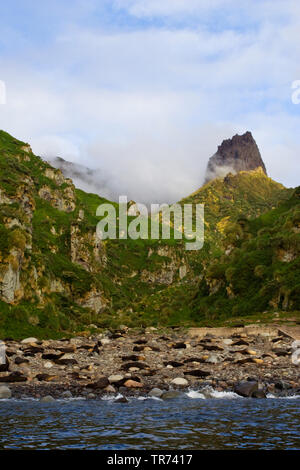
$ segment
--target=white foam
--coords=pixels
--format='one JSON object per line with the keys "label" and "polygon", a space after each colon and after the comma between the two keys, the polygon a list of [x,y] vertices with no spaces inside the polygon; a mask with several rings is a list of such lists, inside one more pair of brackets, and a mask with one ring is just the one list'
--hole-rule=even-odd
{"label": "white foam", "polygon": [[186,393],[186,396],[193,399],[206,399],[210,398],[221,399],[230,399],[243,398],[233,392],[221,391],[214,390],[214,389],[210,387],[205,387],[207,388],[198,391],[194,390],[192,390]]}
{"label": "white foam", "polygon": [[197,391],[193,390],[192,390],[186,393],[187,398],[188,397],[194,399],[205,399],[206,397],[201,393]]}
{"label": "white foam", "polygon": [[276,399],[300,399],[300,395],[295,395],[283,397],[282,396],[278,396],[271,394],[267,394],[267,398]]}

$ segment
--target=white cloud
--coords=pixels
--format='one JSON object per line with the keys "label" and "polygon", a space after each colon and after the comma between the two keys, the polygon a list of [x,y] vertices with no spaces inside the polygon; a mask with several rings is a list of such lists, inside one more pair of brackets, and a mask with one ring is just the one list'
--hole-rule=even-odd
{"label": "white cloud", "polygon": [[[256,137],[271,176],[289,185],[296,185],[296,171],[300,146],[297,132],[300,122],[300,108],[291,105],[291,82],[300,78],[300,52],[297,46],[299,26],[299,11],[294,10],[295,2],[287,0],[284,7],[281,0],[271,2],[263,0],[257,14],[249,2],[241,2],[242,8],[235,7],[235,19],[242,15],[245,6],[249,6],[249,15],[257,21],[256,28],[228,28],[213,30],[199,22],[199,26],[191,28],[188,21],[180,27],[159,26],[108,29],[74,25],[66,27],[48,45],[26,44],[26,54],[0,59],[0,65],[7,88],[7,105],[0,108],[0,126],[21,139],[31,142],[35,151],[47,157],[60,156],[101,170],[110,183],[113,194],[126,193],[133,199],[172,202],[200,187],[208,158],[215,152],[218,144],[235,133],[251,130]],[[199,14],[205,10],[209,13],[233,2],[217,1],[132,1],[115,2],[116,7],[123,7],[136,16],[186,14]],[[284,169],[280,171],[284,150],[286,154]]]}

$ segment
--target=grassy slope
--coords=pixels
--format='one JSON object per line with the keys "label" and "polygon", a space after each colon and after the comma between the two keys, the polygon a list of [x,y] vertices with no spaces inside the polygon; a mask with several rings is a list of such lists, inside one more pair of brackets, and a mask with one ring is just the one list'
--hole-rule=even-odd
{"label": "grassy slope", "polygon": [[[296,210],[295,198],[275,209],[281,201],[289,198],[292,192],[258,172],[244,173],[221,180],[213,180],[181,203],[205,202],[206,242],[202,251],[186,253],[180,241],[132,240],[108,241],[104,244],[108,263],[89,273],[70,259],[70,227],[76,222],[82,235],[94,232],[98,219],[95,215],[97,206],[106,201],[98,196],[76,189],[76,210],[69,213],[59,211],[37,195],[43,184],[57,191],[57,184],[45,176],[45,170],[51,167],[33,154],[28,158],[22,147],[26,145],[0,130],[0,186],[9,197],[13,197],[22,185],[26,176],[34,180],[31,192],[35,202],[35,209],[32,222],[33,229],[32,252],[26,253],[28,264],[24,277],[33,265],[43,273],[38,279],[39,289],[46,291],[51,278],[59,279],[68,288],[68,292],[62,294],[46,292],[41,305],[34,292],[29,292],[18,305],[10,305],[0,301],[0,336],[20,337],[26,335],[50,337],[65,335],[82,329],[91,323],[104,327],[125,323],[132,325],[163,324],[199,324],[204,321],[213,322],[244,314],[252,309],[254,313],[269,307],[267,301],[276,292],[270,288],[270,294],[256,296],[254,301],[243,289],[243,281],[248,290],[248,279],[253,293],[268,288],[278,270],[286,281],[276,280],[284,289],[292,285],[291,302],[295,298],[297,303],[297,262],[278,265],[277,261],[260,277],[253,277],[252,268],[260,265],[269,266],[274,257],[275,243],[293,243],[285,224],[291,211]],[[159,271],[167,259],[156,254],[155,250],[164,245],[173,247],[178,256],[187,257],[190,268],[188,275],[181,281],[176,277],[174,284],[170,286],[141,282],[141,270]],[[0,255],[5,256],[16,243],[22,244],[29,234],[18,228],[7,229],[4,224],[5,217],[17,218],[22,222],[24,213],[18,204],[1,204],[0,209]],[[106,312],[96,316],[88,309],[79,306],[75,298],[84,294],[92,287],[99,289],[108,300]],[[207,282],[218,278],[224,284],[216,294],[209,295]],[[228,299],[226,291],[231,273],[236,291],[236,299]],[[224,247],[233,242],[237,245],[231,255],[224,259]],[[267,244],[274,238],[271,249],[259,248],[263,240]],[[84,222],[77,222],[80,209],[84,210]],[[244,218],[251,218],[245,230]],[[267,214],[256,217],[271,208]],[[150,257],[149,248],[155,251]],[[91,251],[91,246],[87,245],[86,249]],[[51,233],[54,226],[56,234]]]}

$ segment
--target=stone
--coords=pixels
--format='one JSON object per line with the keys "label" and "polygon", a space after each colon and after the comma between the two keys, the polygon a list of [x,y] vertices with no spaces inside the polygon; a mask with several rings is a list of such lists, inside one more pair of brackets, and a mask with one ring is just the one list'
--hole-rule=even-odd
{"label": "stone", "polygon": [[29,360],[25,358],[21,357],[16,357],[14,362],[15,362],[16,365],[19,365],[29,363]]}
{"label": "stone", "polygon": [[119,375],[115,374],[117,375],[112,375],[108,377],[109,383],[111,384],[118,383],[122,381],[123,381],[124,377],[123,375]]}
{"label": "stone", "polygon": [[153,397],[160,398],[164,393],[165,392],[158,388],[153,388],[148,394],[149,397]]}
{"label": "stone", "polygon": [[266,397],[266,395],[264,391],[262,390],[256,390],[258,391],[254,391],[252,395],[252,399],[253,398],[265,399]]}
{"label": "stone", "polygon": [[167,391],[162,394],[160,398],[164,400],[168,400],[178,398],[182,395],[180,392],[174,391]]}
{"label": "stone", "polygon": [[122,365],[122,369],[129,371],[128,370],[132,368],[140,369],[144,369],[148,368],[148,365],[144,363],[136,361]]}
{"label": "stone", "polygon": [[173,349],[186,349],[187,347],[186,343],[182,342],[178,342],[173,345]]}
{"label": "stone", "polygon": [[115,403],[126,403],[124,404],[128,403],[128,401],[126,397],[119,397],[121,398],[117,398],[114,402]]}
{"label": "stone", "polygon": [[12,393],[9,387],[5,386],[0,386],[0,399],[7,399],[11,398],[12,394]]}
{"label": "stone", "polygon": [[267,175],[265,166],[260,154],[258,147],[251,133],[249,131],[242,135],[235,135],[230,139],[224,140],[218,148],[217,152],[210,158],[207,166],[205,182],[206,183],[211,180],[218,177],[225,177],[231,170],[231,173],[236,173],[240,171],[248,171],[260,168],[261,172]]}
{"label": "stone", "polygon": [[6,376],[2,377],[0,377],[0,382],[9,383],[27,382],[27,377],[25,376],[20,372],[16,371],[17,372],[12,372],[12,373]]}
{"label": "stone", "polygon": [[174,379],[170,382],[173,384],[179,386],[186,386],[188,385],[188,381],[184,378],[183,378],[178,377]]}
{"label": "stone", "polygon": [[110,384],[108,378],[104,376],[100,377],[99,377],[96,382],[92,383],[87,385],[88,388],[99,389],[103,389],[107,387]]}
{"label": "stone", "polygon": [[104,338],[100,340],[101,345],[103,346],[107,345],[111,343],[111,340],[107,338]]}
{"label": "stone", "polygon": [[38,339],[33,337],[28,337],[30,338],[26,338],[21,341],[22,344],[27,344],[34,343],[34,344],[38,342]]}
{"label": "stone", "polygon": [[5,358],[5,362],[2,364],[0,364],[0,372],[8,372],[9,370],[9,362],[6,356]]}
{"label": "stone", "polygon": [[195,370],[192,370],[184,372],[185,375],[190,375],[196,377],[204,378],[209,376],[210,374],[211,376],[211,372],[198,369],[193,369]]}
{"label": "stone", "polygon": [[258,383],[253,381],[248,381],[246,382],[241,382],[235,385],[234,390],[235,393],[243,397],[252,397],[253,393],[258,391]]}
{"label": "stone", "polygon": [[224,344],[228,346],[233,344],[233,340],[229,338],[225,338],[224,340],[223,338],[223,344]]}
{"label": "stone", "polygon": [[74,397],[73,396],[71,392],[72,391],[67,390],[62,393],[62,397],[66,399]]}
{"label": "stone", "polygon": [[215,354],[211,354],[206,360],[206,362],[213,364],[218,364],[224,361],[223,360],[220,356],[219,356]]}
{"label": "stone", "polygon": [[253,358],[252,356],[251,361],[257,364],[262,364],[264,363],[263,359],[257,358]]}
{"label": "stone", "polygon": [[125,387],[128,388],[143,388],[143,384],[134,380],[128,379],[130,380],[127,380],[124,384]]}
{"label": "stone", "polygon": [[168,362],[164,362],[164,365],[168,367],[169,366],[171,366],[175,368],[183,366],[184,364],[183,362],[171,361],[166,361]]}
{"label": "stone", "polygon": [[63,356],[58,359],[55,360],[55,363],[59,365],[71,365],[78,364],[77,360],[70,354],[64,354]]}
{"label": "stone", "polygon": [[53,367],[53,363],[49,361],[46,361],[44,364],[44,368],[49,369]]}
{"label": "stone", "polygon": [[105,389],[106,392],[109,393],[115,393],[116,391],[115,387],[111,386],[113,385],[108,385]]}
{"label": "stone", "polygon": [[55,400],[52,396],[48,395],[49,396],[42,397],[40,400],[41,403],[53,403]]}
{"label": "stone", "polygon": [[58,377],[54,375],[45,374],[41,373],[36,375],[36,379],[39,381],[43,381],[50,382],[56,379]]}

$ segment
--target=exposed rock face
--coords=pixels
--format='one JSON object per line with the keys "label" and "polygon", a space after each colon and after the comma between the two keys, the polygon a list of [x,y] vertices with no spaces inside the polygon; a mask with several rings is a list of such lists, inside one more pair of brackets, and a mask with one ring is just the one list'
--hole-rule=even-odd
{"label": "exposed rock face", "polygon": [[260,167],[266,175],[267,174],[265,166],[260,154],[258,147],[251,133],[249,131],[242,135],[236,135],[231,139],[224,140],[218,148],[218,151],[209,160],[206,173],[205,183],[217,177],[225,177],[229,172],[234,173],[242,171],[248,171],[256,169]]}

